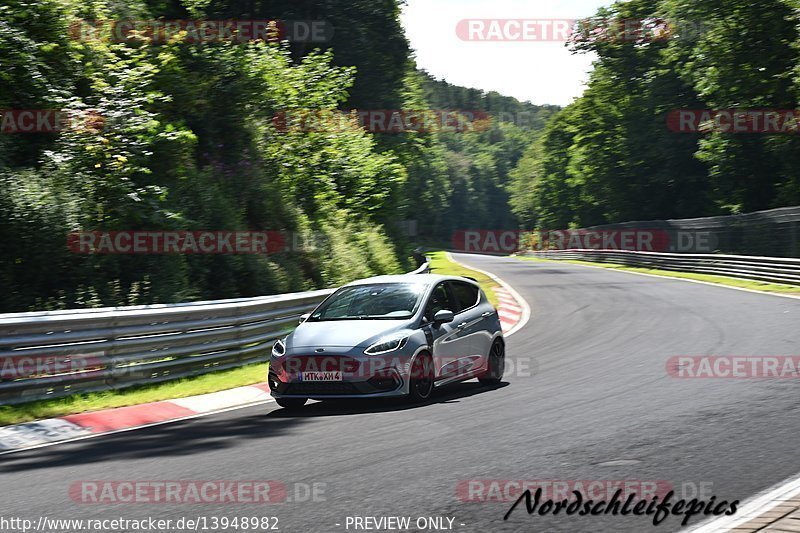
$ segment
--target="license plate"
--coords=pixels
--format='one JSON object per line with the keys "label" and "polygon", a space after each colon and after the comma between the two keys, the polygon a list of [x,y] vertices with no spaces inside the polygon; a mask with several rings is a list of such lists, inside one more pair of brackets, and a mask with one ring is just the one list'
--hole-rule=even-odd
{"label": "license plate", "polygon": [[308,371],[306,372],[300,372],[300,381],[342,381],[342,371]]}

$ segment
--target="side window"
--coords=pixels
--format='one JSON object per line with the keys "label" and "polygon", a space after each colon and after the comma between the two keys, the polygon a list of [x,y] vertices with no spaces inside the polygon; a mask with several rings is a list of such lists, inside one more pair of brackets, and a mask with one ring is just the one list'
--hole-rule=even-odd
{"label": "side window", "polygon": [[449,296],[445,283],[440,283],[433,290],[426,306],[424,316],[428,321],[432,321],[434,314],[440,310],[447,309],[456,312],[453,304]]}
{"label": "side window", "polygon": [[474,285],[462,282],[452,282],[451,285],[452,291],[457,301],[457,308],[453,312],[458,312],[475,306],[478,302],[480,294],[480,289]]}

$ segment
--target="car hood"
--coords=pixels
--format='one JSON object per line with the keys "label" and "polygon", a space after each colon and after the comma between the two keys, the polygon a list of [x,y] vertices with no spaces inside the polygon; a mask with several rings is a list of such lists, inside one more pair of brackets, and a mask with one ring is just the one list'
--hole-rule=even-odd
{"label": "car hood", "polygon": [[299,325],[287,339],[287,349],[309,347],[365,347],[385,336],[407,328],[411,322],[407,320],[343,320],[341,321],[305,322]]}

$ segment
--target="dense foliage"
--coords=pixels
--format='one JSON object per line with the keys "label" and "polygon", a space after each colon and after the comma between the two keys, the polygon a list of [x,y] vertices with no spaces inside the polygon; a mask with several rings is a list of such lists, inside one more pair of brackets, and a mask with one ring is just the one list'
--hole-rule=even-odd
{"label": "dense foliage", "polygon": [[[359,277],[411,268],[410,220],[422,241],[446,241],[454,227],[503,227],[515,223],[507,208],[509,173],[554,108],[539,108],[497,95],[456,87],[417,72],[399,22],[397,0],[322,1],[142,0],[127,2],[60,0],[6,0],[0,7],[0,109],[57,109],[77,113],[89,111],[104,120],[99,127],[68,128],[58,133],[0,134],[0,312],[110,305],[159,303],[258,295],[330,286]],[[89,255],[72,253],[66,245],[69,232],[96,230],[207,230],[280,230],[297,233],[316,246],[266,255]],[[324,19],[335,27],[334,39],[323,43],[261,41],[193,43],[178,38],[155,44],[143,38],[121,43],[110,39],[76,39],[72,26],[79,21],[162,19]],[[332,132],[279,130],[273,117],[296,110],[465,108],[508,113],[478,133],[370,133],[351,120]],[[513,113],[525,111],[533,117],[530,123],[514,124]]]}
{"label": "dense foliage", "polygon": [[[129,2],[58,0],[7,0],[0,8],[0,110],[55,109],[103,120],[54,133],[0,135],[0,311],[169,302],[257,295],[334,285],[358,277],[412,268],[411,249],[416,243],[448,243],[454,230],[470,228],[562,228],[623,221],[736,213],[800,203],[800,137],[789,134],[676,133],[666,126],[669,113],[681,109],[797,109],[800,97],[800,37],[797,0],[767,0],[755,4],[732,0],[629,0],[603,8],[569,44],[574,53],[593,53],[597,57],[584,95],[565,108],[538,106],[490,92],[451,85],[417,69],[399,21],[400,0],[140,0]],[[315,245],[262,255],[90,255],[73,253],[66,245],[69,232],[93,230],[201,230],[281,230]],[[279,42],[275,39],[196,43],[177,37],[169,41],[77,39],[74,26],[79,20],[236,19],[324,20],[336,33],[323,42]],[[308,131],[279,128],[274,118],[283,112],[369,110],[456,110],[489,114],[492,120],[476,122],[474,131],[374,132],[354,119],[337,120],[335,130]],[[628,21],[668,21],[670,31],[657,37],[614,32]]]}
{"label": "dense foliage", "polygon": [[[727,133],[714,128],[708,133],[675,133],[666,126],[668,113],[677,109],[797,109],[800,96],[797,1],[791,0],[766,0],[752,3],[739,0],[630,0],[602,9],[587,27],[609,29],[582,33],[570,43],[575,53],[594,52],[597,56],[585,94],[554,117],[537,143],[530,147],[514,172],[512,207],[519,220],[529,227],[560,228],[633,220],[688,217],[745,212],[800,203],[800,140],[796,134]],[[667,21],[672,31],[658,39],[614,31],[628,21]]]}

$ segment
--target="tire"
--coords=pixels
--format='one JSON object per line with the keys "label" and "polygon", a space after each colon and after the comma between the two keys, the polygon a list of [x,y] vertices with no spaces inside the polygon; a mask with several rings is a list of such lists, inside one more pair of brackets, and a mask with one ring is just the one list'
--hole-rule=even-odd
{"label": "tire", "polygon": [[502,341],[498,339],[493,343],[488,356],[488,368],[486,372],[478,378],[480,383],[487,384],[496,384],[501,382],[503,376],[505,365],[505,356],[504,345]]}
{"label": "tire", "polygon": [[280,406],[287,409],[298,409],[304,406],[307,401],[307,398],[276,398],[276,403]]}
{"label": "tire", "polygon": [[433,361],[430,355],[426,353],[423,353],[414,359],[411,370],[411,377],[409,387],[409,393],[408,397],[409,401],[416,403],[427,401],[432,394],[434,387],[434,372]]}

